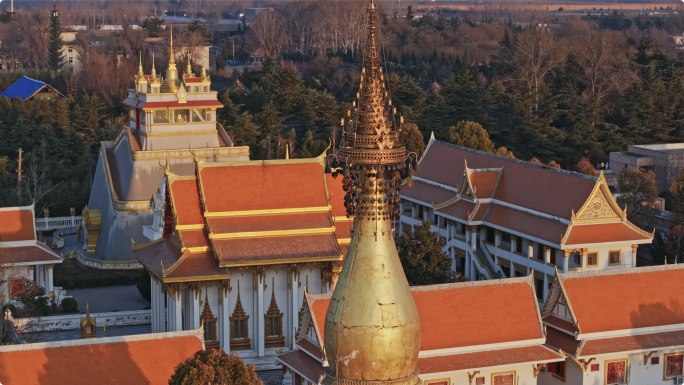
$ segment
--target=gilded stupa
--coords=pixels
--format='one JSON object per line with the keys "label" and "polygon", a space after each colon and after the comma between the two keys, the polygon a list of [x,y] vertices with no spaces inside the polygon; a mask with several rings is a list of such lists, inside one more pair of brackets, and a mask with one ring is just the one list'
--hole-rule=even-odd
{"label": "gilded stupa", "polygon": [[342,168],[344,177],[343,184],[346,191],[345,204],[348,214],[355,216],[353,233],[346,259],[325,318],[325,350],[329,364],[323,383],[332,385],[383,384],[414,385],[420,383],[416,367],[420,346],[420,322],[417,309],[397,253],[393,235],[393,220],[398,214],[402,172],[405,168],[407,156],[406,150],[400,140],[395,114],[386,88],[377,45],[375,20],[376,6],[372,0],[369,7],[369,31],[363,64],[360,88],[352,111],[348,111],[338,156],[331,166]]}

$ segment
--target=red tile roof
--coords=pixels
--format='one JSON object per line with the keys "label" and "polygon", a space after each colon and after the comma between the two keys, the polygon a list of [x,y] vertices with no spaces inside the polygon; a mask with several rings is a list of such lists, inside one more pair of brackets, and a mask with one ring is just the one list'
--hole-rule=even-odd
{"label": "red tile roof", "polygon": [[178,266],[174,268],[171,272],[167,272],[166,278],[206,277],[213,276],[226,276],[227,272],[218,266],[215,259],[211,253],[203,252],[187,252]]}
{"label": "red tile roof", "polygon": [[660,349],[670,347],[676,347],[681,350],[684,346],[684,332],[680,331],[665,332],[603,339],[586,341],[580,353],[581,356],[591,356],[608,353]]}
{"label": "red tile roof", "polygon": [[63,342],[20,345],[0,347],[0,382],[6,384],[38,385],[67,383],[72,385],[105,383],[116,384],[166,384],[174,372],[175,367],[203,348],[201,337],[197,331],[174,333],[161,333],[130,337],[113,337]]}
{"label": "red tile roof", "polygon": [[150,243],[152,244],[139,248],[134,248],[133,253],[137,260],[141,262],[149,271],[159,279],[163,279],[162,265],[163,263],[164,269],[169,268],[181,258],[183,252],[173,239],[163,239]]}
{"label": "red tile roof", "polygon": [[[481,345],[543,338],[542,332],[535,303],[536,298],[530,283],[524,278],[413,287],[412,291],[418,310],[421,321],[421,351]],[[320,334],[324,333],[325,316],[329,302],[329,296],[312,296],[311,308],[313,312],[312,316],[318,327]],[[501,309],[506,309],[506,317],[501,317]]]}
{"label": "red tile roof", "polygon": [[547,327],[547,333],[545,345],[549,346],[556,350],[561,349],[565,352],[571,354],[576,354],[576,351],[580,344],[573,335],[568,334],[558,330],[551,327]]}
{"label": "red tile roof", "polygon": [[28,240],[35,240],[34,219],[32,211],[26,207],[15,207],[17,208],[5,209],[0,210],[0,242],[6,242]]}
{"label": "red tile roof", "polygon": [[510,208],[496,204],[493,204],[485,220],[489,223],[506,228],[551,242],[556,243],[560,243],[562,237],[568,226],[562,223]]}
{"label": "red tile roof", "polygon": [[321,207],[328,206],[323,166],[317,162],[269,164],[255,161],[256,165],[250,165],[215,167],[205,167],[201,169],[200,176],[206,205],[205,210],[209,212],[223,212],[296,208]]}
{"label": "red tile roof", "polygon": [[207,218],[210,229],[213,234],[218,234],[242,232],[271,231],[300,229],[331,228],[331,223],[328,212],[320,212],[318,213],[277,214],[262,216],[245,216],[235,217]]}
{"label": "red tile roof", "polygon": [[204,224],[202,213],[199,204],[199,195],[196,180],[173,180],[172,178],[170,186],[171,190],[171,195],[173,202],[173,207],[176,213],[178,225]]}
{"label": "red tile roof", "polygon": [[0,265],[7,264],[24,263],[29,263],[33,262],[38,263],[44,262],[61,263],[62,259],[57,254],[44,244],[36,241],[36,244],[31,246],[11,247],[4,247],[0,246]]}
{"label": "red tile roof", "polygon": [[301,339],[295,343],[301,349],[306,351],[306,352],[322,361],[324,360],[323,354],[320,348],[308,340],[306,339]]}
{"label": "red tile roof", "polygon": [[546,362],[563,359],[560,355],[540,345],[526,347],[496,350],[431,357],[419,358],[417,366],[421,374],[439,373],[462,370],[518,364]]}
{"label": "red tile roof", "polygon": [[562,274],[561,277],[566,294],[582,333],[589,333],[660,326],[684,323],[684,291],[681,286],[684,281],[684,265],[669,265],[656,267],[624,269],[580,274]]}
{"label": "red tile roof", "polygon": [[501,172],[499,171],[483,171],[479,172],[474,172],[470,174],[470,181],[471,185],[475,190],[475,194],[479,199],[487,198],[491,197],[494,191],[500,176]]}
{"label": "red tile roof", "polygon": [[178,233],[184,247],[204,247],[209,245],[209,241],[206,232],[203,230],[179,230]]}
{"label": "red tile roof", "polygon": [[226,266],[248,261],[254,263],[281,260],[292,262],[296,260],[300,262],[304,260],[335,260],[341,258],[340,250],[332,234],[320,234],[316,235],[306,235],[271,237],[266,238],[260,237],[236,239],[220,239],[212,240],[213,250],[222,265]]}
{"label": "red tile roof", "polygon": [[318,385],[320,377],[324,374],[325,369],[322,364],[301,350],[295,350],[278,356],[277,360],[282,362],[286,367],[294,368],[297,373],[305,378],[310,382]]}
{"label": "red tile roof", "polygon": [[[462,172],[454,172],[454,168],[461,170],[467,160],[467,166],[472,169],[495,168],[505,168],[493,198],[570,220],[572,210],[578,211],[586,201],[596,183],[596,179],[579,174],[494,155],[433,140],[420,163],[421,168],[415,176],[453,187],[461,183],[463,176]],[[445,167],[446,163],[452,167]]]}
{"label": "red tile roof", "polygon": [[468,218],[468,216],[474,212],[475,207],[475,203],[470,202],[462,199],[460,199],[454,203],[442,208],[435,210],[439,213],[443,213],[443,214],[458,218]]}
{"label": "red tile roof", "polygon": [[404,198],[410,198],[430,204],[438,204],[443,203],[454,197],[457,193],[447,190],[418,181],[414,181],[412,186],[405,185],[400,194]]}
{"label": "red tile roof", "polygon": [[569,232],[565,241],[564,245],[568,246],[573,245],[581,245],[611,242],[644,241],[651,242],[652,237],[647,235],[626,223],[618,223],[593,224],[587,225],[574,225],[570,227]]}

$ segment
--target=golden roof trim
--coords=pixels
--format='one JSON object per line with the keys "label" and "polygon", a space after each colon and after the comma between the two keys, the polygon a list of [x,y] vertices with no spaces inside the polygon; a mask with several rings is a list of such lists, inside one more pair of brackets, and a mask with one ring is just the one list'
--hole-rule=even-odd
{"label": "golden roof trim", "polygon": [[333,225],[332,227],[300,229],[282,230],[258,231],[227,233],[210,233],[208,238],[215,240],[236,239],[265,238],[285,236],[308,235],[327,234],[331,234],[335,232],[335,228]]}
{"label": "golden roof trim", "polygon": [[331,210],[331,206],[320,206],[318,207],[290,208],[278,209],[251,210],[237,211],[213,212],[205,211],[203,214],[205,218],[219,218],[232,217],[255,216],[265,215],[282,214],[312,213],[324,212],[328,212]]}
{"label": "golden roof trim", "polygon": [[255,261],[246,261],[234,263],[221,261],[219,256],[219,267],[225,267],[229,268],[233,267],[254,266],[260,266],[273,265],[288,264],[312,262],[326,262],[341,261],[345,258],[341,255],[333,257],[332,256],[312,257],[290,258],[275,259]]}

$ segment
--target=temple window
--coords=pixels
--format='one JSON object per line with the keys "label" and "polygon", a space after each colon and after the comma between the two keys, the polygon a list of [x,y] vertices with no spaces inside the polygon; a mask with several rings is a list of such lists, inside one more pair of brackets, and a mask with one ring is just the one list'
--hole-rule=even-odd
{"label": "temple window", "polygon": [[523,243],[524,239],[520,237],[519,236],[516,240],[515,244],[515,251],[520,254],[522,254],[523,248]]}
{"label": "temple window", "polygon": [[535,288],[537,299],[541,302],[545,301],[544,300],[544,296],[543,298],[544,292],[544,282],[543,278],[536,278],[536,276],[534,280],[535,284]]}
{"label": "temple window", "polygon": [[189,110],[187,109],[175,109],[177,110],[173,110],[173,112],[174,122],[181,123],[185,122],[189,122]]}
{"label": "temple window", "polygon": [[587,267],[598,267],[598,253],[594,252],[595,253],[589,253],[587,256]]}
{"label": "temple window", "polygon": [[207,115],[207,110],[205,109],[192,109],[191,112],[191,116],[192,122],[204,122],[208,119],[206,119]]}
{"label": "temple window", "polygon": [[162,109],[164,110],[154,110],[153,117],[153,123],[169,123],[169,119],[168,110]]}
{"label": "temple window", "polygon": [[275,298],[274,283],[274,278],[272,284],[272,295],[270,304],[266,314],[265,315],[265,347],[275,347],[284,345],[284,340],[282,322],[283,313],[279,309]]}
{"label": "temple window", "polygon": [[562,362],[556,362],[548,363],[547,366],[547,371],[553,375],[555,377],[564,380],[566,379],[566,366],[564,361],[560,361]]}
{"label": "temple window", "polygon": [[492,384],[495,385],[514,385],[516,384],[515,377],[516,379],[516,374],[515,370],[510,372],[500,373],[493,373],[492,376]]}
{"label": "temple window", "polygon": [[249,316],[245,313],[241,302],[240,295],[239,280],[238,283],[238,289],[237,302],[233,313],[229,320],[231,324],[231,330],[230,350],[243,350],[251,348],[251,341],[248,337],[248,324]]}
{"label": "temple window", "polygon": [[623,384],[627,383],[627,359],[621,359],[623,360],[607,361],[605,366],[606,374],[606,385],[619,384]]}
{"label": "temple window", "polygon": [[494,244],[495,242],[495,231],[493,228],[489,227],[487,227],[486,230],[486,241],[489,243]]}
{"label": "temple window", "polygon": [[556,250],[553,248],[549,248],[549,263],[553,265],[557,265]]}
{"label": "temple window", "polygon": [[664,359],[665,363],[665,380],[671,380],[675,377],[684,376],[684,354],[680,353],[674,354],[666,354]]}
{"label": "temple window", "polygon": [[536,258],[539,260],[544,261],[545,259],[545,246],[542,244],[538,243],[537,246],[537,251]]}
{"label": "temple window", "polygon": [[621,251],[617,250],[619,251],[610,251],[609,254],[609,265],[620,265],[621,263]]}
{"label": "temple window", "polygon": [[205,345],[208,348],[217,348],[219,345],[217,334],[217,319],[213,314],[209,305],[207,297],[205,295],[205,302],[203,311],[200,318],[203,326]]}

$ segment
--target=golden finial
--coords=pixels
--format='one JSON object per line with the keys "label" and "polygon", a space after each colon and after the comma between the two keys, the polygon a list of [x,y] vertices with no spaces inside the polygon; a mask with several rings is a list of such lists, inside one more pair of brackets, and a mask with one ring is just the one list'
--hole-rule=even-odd
{"label": "golden finial", "polygon": [[153,52],[152,68],[151,73],[152,78],[156,78],[155,60],[155,57]]}
{"label": "golden finial", "polygon": [[90,318],[89,308],[89,304],[87,301],[86,306],[86,317],[89,318]]}
{"label": "golden finial", "polygon": [[106,337],[106,325],[103,325],[103,337]]}
{"label": "golden finial", "polygon": [[163,264],[163,261],[160,260],[160,263],[162,271],[162,276],[163,278],[166,274],[166,270]]}
{"label": "golden finial", "polygon": [[204,63],[202,63],[201,75],[201,79],[202,77],[203,79],[207,77],[207,74],[206,69],[204,65]]}
{"label": "golden finial", "polygon": [[173,26],[171,22],[170,25],[170,59],[169,63],[174,63],[175,65],[175,60],[173,50]]}
{"label": "golden finial", "polygon": [[139,62],[138,75],[139,77],[143,77],[144,75],[142,63],[142,53],[140,50],[139,55]]}
{"label": "golden finial", "polygon": [[286,143],[286,150],[285,159],[289,159],[289,144]]}
{"label": "golden finial", "polygon": [[166,156],[166,160],[165,171],[167,175],[170,173],[170,160],[167,152]]}

